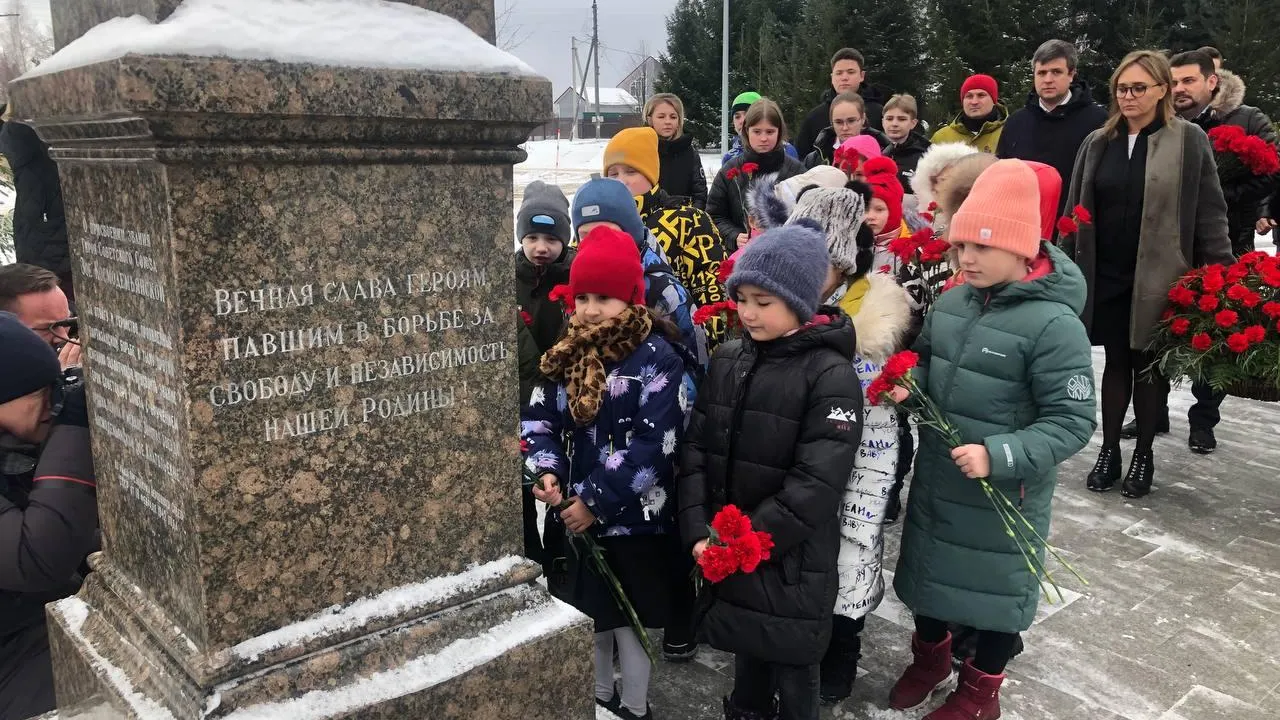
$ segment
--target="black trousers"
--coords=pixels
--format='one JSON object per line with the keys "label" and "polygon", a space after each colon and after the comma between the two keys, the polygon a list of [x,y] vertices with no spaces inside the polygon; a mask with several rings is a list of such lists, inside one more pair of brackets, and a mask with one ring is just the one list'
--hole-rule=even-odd
{"label": "black trousers", "polygon": [[55,709],[54,682],[46,624],[41,623],[0,639],[0,720],[23,720]]}
{"label": "black trousers", "polygon": [[669,564],[671,589],[671,600],[668,612],[668,621],[664,631],[664,645],[676,649],[694,644],[694,612],[696,592],[693,580],[693,573],[695,565],[691,552],[684,548],[678,533],[670,533],[671,559]]}
{"label": "black trousers", "polygon": [[1220,407],[1226,396],[1226,393],[1213,391],[1212,387],[1206,382],[1198,382],[1193,384],[1192,391],[1197,401],[1190,409],[1188,415],[1189,426],[1193,429],[1213,429],[1220,423],[1221,419]]}
{"label": "black trousers", "polygon": [[775,694],[780,698],[780,720],[819,720],[820,665],[802,666],[783,665],[741,655],[735,655],[735,682],[732,697],[733,704],[740,709],[771,717]]}
{"label": "black trousers", "polygon": [[[997,675],[1002,673],[1010,660],[1019,637],[1018,633],[1005,633],[994,631],[978,630],[977,652],[973,661],[973,666],[985,674]],[[947,622],[917,614],[915,621],[917,635],[922,642],[933,644],[940,642],[946,638],[948,631]]]}

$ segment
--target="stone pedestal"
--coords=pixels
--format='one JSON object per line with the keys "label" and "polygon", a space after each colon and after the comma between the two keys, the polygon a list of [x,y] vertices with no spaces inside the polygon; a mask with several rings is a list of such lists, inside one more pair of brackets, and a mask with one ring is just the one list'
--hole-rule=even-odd
{"label": "stone pedestal", "polygon": [[12,101],[52,146],[61,173],[81,319],[88,338],[86,363],[105,548],[81,594],[50,607],[59,707],[142,718],[584,718],[592,715],[590,622],[534,585],[538,566],[515,557],[521,551],[512,252],[512,171],[528,129],[546,120],[549,84],[537,77],[352,69],[223,59],[132,56],[14,83]]}

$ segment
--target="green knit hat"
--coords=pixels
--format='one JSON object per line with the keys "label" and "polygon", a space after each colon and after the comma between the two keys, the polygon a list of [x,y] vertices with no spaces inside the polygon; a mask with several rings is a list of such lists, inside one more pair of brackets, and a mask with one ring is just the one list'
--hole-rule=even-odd
{"label": "green knit hat", "polygon": [[748,91],[740,94],[734,99],[731,108],[732,113],[748,110],[751,105],[763,97],[758,93],[754,91]]}

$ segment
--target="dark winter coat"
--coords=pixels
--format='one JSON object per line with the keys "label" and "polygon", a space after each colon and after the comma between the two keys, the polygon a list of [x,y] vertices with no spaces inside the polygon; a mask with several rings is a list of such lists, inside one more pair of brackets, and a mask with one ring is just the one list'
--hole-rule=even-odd
{"label": "dark winter coat", "polygon": [[[741,137],[733,134],[730,138],[730,143],[729,150],[722,156],[722,168],[726,166],[733,161],[739,159],[743,153],[743,142]],[[802,159],[791,142],[785,142],[784,147],[786,155],[792,158]]]}
{"label": "dark winter coat", "polygon": [[14,245],[17,262],[39,266],[61,276],[69,274],[71,269],[61,187],[56,163],[50,158],[48,148],[31,127],[17,122],[7,122],[0,130],[0,150],[6,157],[13,174],[16,193],[16,204],[13,215]]}
{"label": "dark winter coat", "polygon": [[[1041,106],[1039,97],[1033,90],[1029,95],[1025,106],[1012,114],[1004,126],[996,152],[999,157],[1040,162],[1052,166],[1060,173],[1064,187],[1070,183],[1076,157],[1081,145],[1090,133],[1102,126],[1108,116],[1107,111],[1094,102],[1086,81],[1078,78],[1070,88],[1071,98],[1048,114]],[[1060,198],[1058,215],[1061,215],[1066,198],[1065,193]]]}
{"label": "dark winter coat", "polygon": [[727,343],[717,351],[692,413],[680,465],[678,518],[683,546],[690,547],[708,536],[708,523],[725,504],[734,504],[750,517],[754,528],[771,533],[775,545],[771,558],[751,574],[736,574],[704,591],[699,610],[699,637],[718,649],[790,665],[818,664],[828,646],[838,582],[837,561],[840,546],[839,507],[857,452],[861,434],[862,394],[854,367],[855,337],[850,320],[834,308],[824,308],[831,320],[763,345],[744,340]]}
{"label": "dark winter coat", "polygon": [[[800,161],[790,157],[781,150],[775,150],[762,155],[748,149],[741,157],[722,168],[715,178],[708,196],[707,209],[718,229],[727,253],[731,254],[737,250],[737,235],[748,233],[744,205],[750,185],[761,176],[773,173],[778,173],[777,182],[804,173],[806,168]],[[758,163],[759,168],[750,178],[741,172],[742,165],[750,162]],[[739,173],[732,181],[725,176],[734,168]]]}
{"label": "dark winter coat", "polygon": [[[727,295],[718,278],[721,264],[727,256],[717,228],[708,213],[695,207],[682,204],[658,188],[637,198],[642,221],[655,238],[668,259],[676,275],[688,291],[695,305],[701,307],[728,299]],[[724,336],[725,330],[722,319],[718,318],[706,323],[708,351],[713,351]]]}
{"label": "dark winter coat", "polygon": [[[913,377],[959,431],[962,443],[983,444],[991,457],[990,485],[1016,505],[1042,538],[1049,535],[1051,508],[1058,465],[1086,446],[1097,424],[1090,344],[1078,315],[1085,304],[1085,282],[1076,266],[1060,251],[1046,244],[1042,270],[1026,281],[983,289],[963,284],[943,294],[935,303],[914,349],[921,355]],[[1032,625],[1040,593],[1036,578],[979,483],[964,476],[951,458],[951,449],[941,434],[922,427],[894,585],[898,596],[913,613],[979,629],[1010,633],[1024,631]]]}
{"label": "dark winter coat", "polygon": [[96,482],[90,448],[88,427],[55,425],[45,445],[37,452],[8,435],[0,436],[0,555],[0,639],[45,622],[44,604],[74,594],[80,585],[79,567],[90,551],[95,550],[97,531]]}
{"label": "dark winter coat", "polygon": [[[1254,176],[1245,174],[1221,185],[1227,209],[1230,236],[1237,254],[1252,248],[1255,235],[1254,227],[1258,218],[1267,214],[1269,202],[1277,180],[1276,176]],[[1246,89],[1242,79],[1228,71],[1222,71],[1219,76],[1220,82],[1216,96],[1209,107],[1192,121],[1207,132],[1222,125],[1232,125],[1242,128],[1248,134],[1260,137],[1272,144],[1277,143],[1277,134],[1269,118],[1258,108],[1243,104]]]}
{"label": "dark winter coat", "polygon": [[[565,310],[560,303],[549,299],[548,295],[555,286],[568,283],[570,264],[575,253],[566,246],[561,257],[547,266],[538,266],[529,261],[522,250],[516,250],[515,255],[517,295],[519,309],[528,315],[528,334],[521,333],[518,338],[521,358],[532,356],[539,358],[558,341],[565,323]],[[521,399],[526,399],[534,381],[538,379],[535,362],[533,375],[521,370]]]}
{"label": "dark winter coat", "polygon": [[[802,123],[795,140],[795,145],[800,157],[805,159],[815,148],[816,140],[823,129],[831,125],[830,106],[837,94],[833,88],[827,88],[823,93],[821,103],[810,110]],[[863,83],[858,92],[863,97],[866,108],[866,127],[870,129],[882,130],[883,105],[888,96],[878,88]]]}
{"label": "dark winter coat", "polygon": [[568,496],[580,496],[598,519],[591,532],[604,536],[665,534],[674,530],[674,467],[690,401],[691,383],[686,383],[686,358],[655,332],[622,362],[605,364],[606,387],[599,412],[591,425],[578,426],[570,414],[564,383],[545,381],[537,386],[522,411],[520,437],[529,443],[524,464],[534,474],[554,473]]}
{"label": "dark winter coat", "polygon": [[[833,163],[837,136],[833,128],[828,125],[819,135],[814,144],[814,150],[805,157],[804,165],[807,170],[821,165],[829,165]],[[861,134],[870,136],[876,139],[883,151],[890,144],[887,137],[880,131],[868,128],[864,130]]]}
{"label": "dark winter coat", "polygon": [[[1226,215],[1226,205],[1218,179],[1212,148],[1203,130],[1176,117],[1147,138],[1143,216],[1138,243],[1138,270],[1134,281],[1130,328],[1130,348],[1146,350],[1168,302],[1167,295],[1169,288],[1189,269],[1207,264],[1233,262]],[[1069,188],[1067,208],[1080,204],[1092,212],[1098,204],[1095,194],[1097,172],[1111,139],[1102,128],[1090,134],[1081,146]],[[1092,324],[1096,289],[1098,244],[1108,239],[1098,237],[1096,224],[1083,224],[1077,233],[1061,238],[1062,247],[1080,267],[1090,292],[1081,318],[1088,329]]]}
{"label": "dark winter coat", "polygon": [[700,154],[692,147],[692,136],[685,135],[673,140],[659,138],[660,173],[658,186],[668,194],[687,202],[699,209],[705,208],[707,197],[707,184]]}
{"label": "dark winter coat", "polygon": [[895,144],[890,141],[888,146],[884,148],[884,154],[895,161],[899,169],[899,179],[906,193],[913,194],[911,182],[914,177],[919,161],[932,145],[930,141],[922,135],[913,131],[906,137],[902,143]]}

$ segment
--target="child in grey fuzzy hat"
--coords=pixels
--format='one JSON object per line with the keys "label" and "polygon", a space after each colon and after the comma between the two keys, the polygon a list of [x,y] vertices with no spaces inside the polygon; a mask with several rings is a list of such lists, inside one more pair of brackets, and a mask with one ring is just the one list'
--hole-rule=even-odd
{"label": "child in grey fuzzy hat", "polygon": [[812,320],[820,304],[829,265],[825,236],[810,224],[793,224],[767,231],[751,243],[737,260],[726,286],[731,296],[737,296],[744,286],[751,286],[780,299],[795,316],[797,321],[792,330]]}

